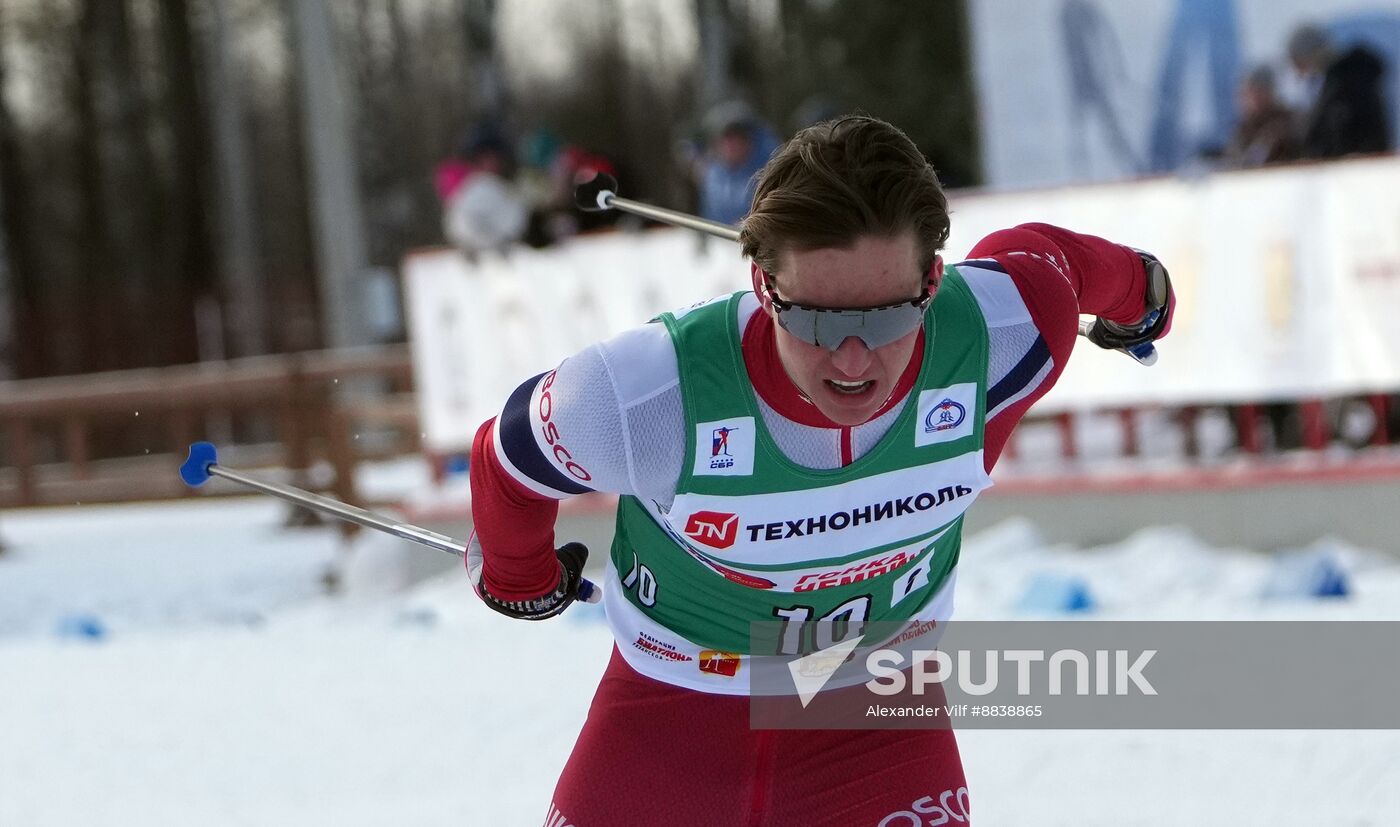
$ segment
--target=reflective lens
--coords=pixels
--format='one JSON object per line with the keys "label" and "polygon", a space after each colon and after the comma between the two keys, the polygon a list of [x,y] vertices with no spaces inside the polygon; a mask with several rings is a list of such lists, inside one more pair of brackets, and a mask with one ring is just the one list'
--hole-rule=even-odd
{"label": "reflective lens", "polygon": [[763,286],[775,311],[778,324],[790,334],[807,343],[836,351],[847,338],[857,337],[871,350],[886,346],[918,330],[932,298],[928,288],[917,298],[882,306],[859,308],[832,308],[801,305],[783,299],[777,295],[771,275],[753,263],[755,277],[761,275]]}
{"label": "reflective lens", "polygon": [[927,299],[917,302],[908,302],[898,305],[869,309],[838,309],[814,308],[787,303],[775,306],[778,323],[788,332],[802,341],[835,351],[849,337],[858,337],[871,350],[893,343],[918,329],[923,320]]}

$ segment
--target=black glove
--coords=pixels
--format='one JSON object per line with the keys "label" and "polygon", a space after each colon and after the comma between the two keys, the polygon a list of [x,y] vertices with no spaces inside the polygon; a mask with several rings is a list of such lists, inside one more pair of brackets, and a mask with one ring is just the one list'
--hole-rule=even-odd
{"label": "black glove", "polygon": [[1107,349],[1126,351],[1134,355],[1142,348],[1159,338],[1165,330],[1170,320],[1172,293],[1170,279],[1166,269],[1154,256],[1138,251],[1143,263],[1147,277],[1147,290],[1144,300],[1144,312],[1137,322],[1131,325],[1123,325],[1100,318],[1096,319],[1085,336],[1097,346]]}
{"label": "black glove", "polygon": [[520,601],[503,600],[491,595],[485,586],[482,576],[484,560],[479,543],[474,534],[468,544],[467,559],[468,575],[477,594],[490,609],[509,617],[526,620],[543,620],[561,614],[573,601],[598,602],[599,593],[595,585],[581,576],[589,554],[587,547],[581,543],[571,542],[556,550],[559,569],[559,581],[554,591],[539,598]]}

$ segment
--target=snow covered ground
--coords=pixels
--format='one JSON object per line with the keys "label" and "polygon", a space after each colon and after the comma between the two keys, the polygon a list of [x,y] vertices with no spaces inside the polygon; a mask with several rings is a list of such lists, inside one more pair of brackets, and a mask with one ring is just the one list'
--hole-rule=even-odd
{"label": "snow covered ground", "polygon": [[[343,550],[334,529],[283,529],[284,506],[261,498],[150,505],[50,509],[0,514],[0,691],[0,826],[119,825],[539,825],[611,645],[597,608],[581,607],[548,624],[512,623],[481,608],[457,572],[397,591],[403,556],[435,554],[378,534],[357,538],[344,596],[323,597],[320,577]],[[1400,732],[1011,732],[963,731],[960,737],[978,825],[1394,825],[1400,812]],[[1286,568],[1259,552],[1208,548],[1180,530],[1153,527],[1115,546],[1084,550],[1046,546],[1025,524],[1009,523],[969,539],[964,548],[958,599],[960,618],[1023,618],[1028,584],[1039,578],[1075,578],[1092,593],[1097,618],[1400,618],[1400,561],[1326,542],[1294,555]],[[1342,599],[1261,598],[1280,591],[1320,559],[1348,576],[1352,594]]]}

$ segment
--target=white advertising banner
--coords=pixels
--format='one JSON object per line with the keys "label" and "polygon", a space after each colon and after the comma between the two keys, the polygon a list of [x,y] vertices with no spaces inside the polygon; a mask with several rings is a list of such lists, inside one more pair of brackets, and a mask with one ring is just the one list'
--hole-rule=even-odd
{"label": "white advertising banner", "polygon": [[1159,363],[1146,369],[1126,359],[1103,359],[1103,353],[1083,339],[1059,383],[1039,405],[1041,411],[1111,406],[1269,400],[1400,389],[1400,166],[1400,160],[1388,158],[1221,174],[1195,179],[1159,179],[1067,189],[956,197],[948,252],[955,261],[988,232],[1028,221],[1046,222],[1130,244],[1158,255],[1171,272],[1179,302],[1171,335],[1161,343]]}
{"label": "white advertising banner", "polygon": [[614,234],[584,237],[548,250],[515,249],[508,257],[484,255],[471,262],[454,249],[414,253],[404,261],[404,277],[417,392],[426,449],[444,454],[468,448],[479,424],[496,415],[508,396],[523,380],[554,367],[567,356],[665,312],[749,286],[748,268],[736,244],[679,230],[660,230],[637,234]]}
{"label": "white advertising banner", "polygon": [[[945,258],[957,262],[987,233],[1028,221],[1044,222],[1102,236],[1156,253],[1171,271],[1178,297],[1177,316],[1155,366],[1148,368],[1080,340],[1062,379],[1036,409],[1040,412],[1107,407],[1254,401],[1400,390],[1400,159],[1374,159],[1214,175],[1197,179],[1162,179],[1051,190],[952,196],[952,232]],[[469,261],[451,250],[409,256],[404,271],[425,444],[434,452],[466,449],[479,423],[495,415],[516,385],[587,346],[669,310],[749,286],[748,270],[735,245],[677,229],[583,238],[561,247]]]}

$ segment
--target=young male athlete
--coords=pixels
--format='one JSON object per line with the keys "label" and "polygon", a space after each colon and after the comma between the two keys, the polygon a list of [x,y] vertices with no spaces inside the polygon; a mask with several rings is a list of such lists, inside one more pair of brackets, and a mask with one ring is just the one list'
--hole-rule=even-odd
{"label": "young male athlete", "polygon": [[951,730],[763,731],[748,727],[749,621],[946,620],[951,610],[962,523],[1018,419],[1057,379],[1071,353],[1081,312],[1099,317],[1089,338],[1105,347],[1135,347],[1166,334],[1172,305],[1166,273],[1153,257],[1109,241],[1038,223],[997,232],[979,242],[968,261],[945,268],[938,254],[950,230],[946,199],[932,168],[902,131],[871,117],[849,117],[804,129],[765,166],[739,240],[751,263],[753,291],[721,297],[596,344],[522,385],[476,436],[471,473],[475,527],[467,570],[486,605],[521,620],[553,617],[577,597],[587,550],[576,542],[554,549],[558,500],[592,490],[621,496],[604,592],[616,648],[555,794],[548,824],[581,827],[640,825],[903,825],[918,812],[931,823],[966,823],[969,797]]}

